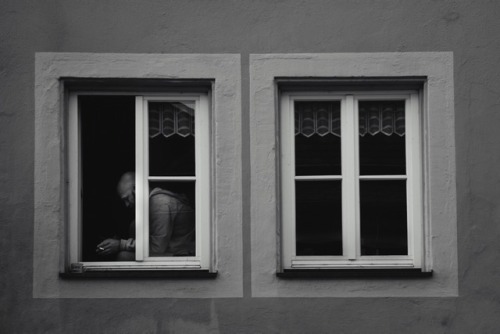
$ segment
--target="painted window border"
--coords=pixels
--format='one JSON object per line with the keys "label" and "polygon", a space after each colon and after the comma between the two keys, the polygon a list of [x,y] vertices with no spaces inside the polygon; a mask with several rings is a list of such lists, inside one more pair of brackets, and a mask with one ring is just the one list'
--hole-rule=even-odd
{"label": "painted window border", "polygon": [[[453,54],[449,52],[412,52],[408,53],[349,53],[327,54],[254,54],[250,56],[250,118],[252,177],[251,207],[252,223],[251,237],[252,255],[252,296],[259,297],[392,297],[456,296],[458,291],[456,208],[453,67]],[[425,279],[413,278],[394,278],[372,280],[345,278],[327,280],[310,277],[306,280],[286,280],[275,276],[281,269],[280,239],[282,232],[280,222],[280,202],[279,121],[278,113],[280,96],[277,82],[279,78],[303,79],[303,87],[320,80],[349,79],[361,82],[375,78],[382,78],[389,82],[408,77],[425,77],[422,98],[422,136],[424,199],[423,203],[424,225],[427,235],[425,242],[426,255],[424,271],[434,271],[433,277]]]}
{"label": "painted window border", "polygon": [[[33,294],[35,298],[223,298],[242,297],[242,248],[241,243],[242,231],[241,208],[242,193],[241,184],[241,68],[240,55],[234,54],[110,54],[88,53],[36,53],[35,58],[35,120],[34,251]],[[125,82],[160,79],[167,80],[209,80],[213,82],[211,106],[212,114],[211,122],[213,182],[211,193],[212,206],[214,269],[219,274],[215,280],[185,280],[181,278],[144,280],[140,279],[112,280],[67,280],[60,278],[58,274],[64,271],[67,245],[67,223],[68,217],[67,186],[68,168],[65,155],[67,138],[65,112],[66,99],[64,79],[79,80],[111,79]]]}

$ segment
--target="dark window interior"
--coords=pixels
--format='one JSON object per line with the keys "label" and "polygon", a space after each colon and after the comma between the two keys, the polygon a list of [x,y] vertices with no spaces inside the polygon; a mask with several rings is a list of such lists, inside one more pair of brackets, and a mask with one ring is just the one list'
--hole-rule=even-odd
{"label": "dark window interior", "polygon": [[[194,102],[149,102],[149,120],[150,124],[149,145],[149,176],[195,176],[195,163]],[[162,122],[158,127],[162,129],[160,135],[153,131],[151,127],[154,121],[158,121],[158,113],[165,112],[161,118]],[[182,116],[184,121],[176,120]],[[178,128],[184,125],[184,131]],[[167,115],[171,118],[166,121]]]}
{"label": "dark window interior", "polygon": [[[393,112],[397,110],[404,111],[405,101],[362,101],[358,103],[360,111],[369,110],[389,110],[389,124],[390,132],[383,133],[383,123],[377,126],[379,133],[367,133],[359,137],[359,145],[360,175],[406,175],[405,150],[404,117],[396,119]],[[382,117],[378,117],[379,122],[384,120]],[[399,129],[401,135],[397,134]]]}
{"label": "dark window interior", "polygon": [[[340,131],[340,101],[310,102],[301,101],[295,103],[295,116],[296,132],[300,132],[295,135],[295,161],[296,175],[341,175],[341,142],[340,133],[335,134],[331,133],[335,131]],[[309,116],[319,111],[325,111],[330,114],[330,122],[332,115],[338,120],[337,126],[329,124],[330,132],[323,133],[314,128],[310,123],[316,123],[316,128],[319,122],[310,120],[309,125],[311,126],[310,133],[303,131],[302,126],[307,123],[299,121],[309,112]]]}
{"label": "dark window interior", "polygon": [[361,255],[408,255],[407,234],[407,219],[406,196],[406,180],[392,180],[376,181],[369,180],[365,181],[360,181],[360,205],[361,227]]}
{"label": "dark window interior", "polygon": [[104,261],[111,260],[96,255],[96,245],[104,239],[116,236],[122,238],[135,237],[134,231],[130,229],[130,224],[134,218],[134,211],[126,208],[117,194],[116,187],[121,175],[125,172],[135,170],[135,96],[79,96],[79,107],[81,130],[82,220],[82,261]]}
{"label": "dark window interior", "polygon": [[342,255],[342,215],[341,192],[341,181],[296,181],[296,255]]}

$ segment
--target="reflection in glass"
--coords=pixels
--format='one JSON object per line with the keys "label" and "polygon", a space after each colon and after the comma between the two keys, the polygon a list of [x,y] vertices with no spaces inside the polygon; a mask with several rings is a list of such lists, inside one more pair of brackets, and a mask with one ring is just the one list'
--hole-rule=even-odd
{"label": "reflection in glass", "polygon": [[341,181],[296,181],[296,255],[342,255],[342,218],[341,195]]}
{"label": "reflection in glass", "polygon": [[359,143],[360,175],[406,175],[405,154],[405,101],[359,101]]}
{"label": "reflection in glass", "polygon": [[195,181],[189,182],[150,182],[149,213],[149,242],[150,256],[154,257],[177,256],[195,256]]}
{"label": "reflection in glass", "polygon": [[149,164],[150,169],[149,174],[152,176],[193,176],[195,173],[194,114],[195,102],[149,102],[149,155],[150,159]]}
{"label": "reflection in glass", "polygon": [[296,175],[341,175],[341,170],[340,105],[340,101],[296,101],[295,106],[295,159]]}
{"label": "reflection in glass", "polygon": [[368,180],[364,181],[360,181],[360,198],[361,242],[361,255],[408,255],[407,234],[406,184],[406,180],[389,180],[379,181]]}

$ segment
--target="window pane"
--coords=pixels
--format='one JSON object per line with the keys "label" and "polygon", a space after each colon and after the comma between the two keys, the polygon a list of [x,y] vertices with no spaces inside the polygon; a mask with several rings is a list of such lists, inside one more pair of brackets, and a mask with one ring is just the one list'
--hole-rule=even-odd
{"label": "window pane", "polygon": [[149,238],[150,256],[195,256],[195,181],[189,182],[150,182],[149,213],[149,230],[150,234]]}
{"label": "window pane", "polygon": [[361,234],[361,255],[407,255],[407,219],[406,196],[406,180],[398,180],[370,181],[360,181],[360,204]]}
{"label": "window pane", "polygon": [[340,107],[340,101],[324,101],[318,102],[302,101],[295,103],[295,157],[296,175],[341,175]]}
{"label": "window pane", "polygon": [[342,255],[342,223],[341,190],[341,181],[296,181],[296,255]]}
{"label": "window pane", "polygon": [[406,175],[405,154],[405,118],[404,113],[405,101],[359,101],[359,139],[360,175]]}
{"label": "window pane", "polygon": [[122,174],[135,169],[135,96],[79,96],[79,108],[81,124],[82,212],[82,261],[111,261],[116,259],[116,255],[103,256],[96,253],[97,245],[109,238],[120,239],[136,238],[129,228],[134,218],[134,211],[125,207],[117,194],[117,184]]}
{"label": "window pane", "polygon": [[194,112],[195,102],[149,102],[149,172],[151,176],[195,176],[195,171]]}

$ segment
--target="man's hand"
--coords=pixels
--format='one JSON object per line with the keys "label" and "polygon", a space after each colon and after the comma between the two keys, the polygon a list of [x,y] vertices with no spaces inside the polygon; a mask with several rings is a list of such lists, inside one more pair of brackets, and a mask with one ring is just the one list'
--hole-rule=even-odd
{"label": "man's hand", "polygon": [[106,239],[97,245],[96,253],[99,255],[106,256],[116,254],[119,252],[120,248],[120,240],[116,239]]}

